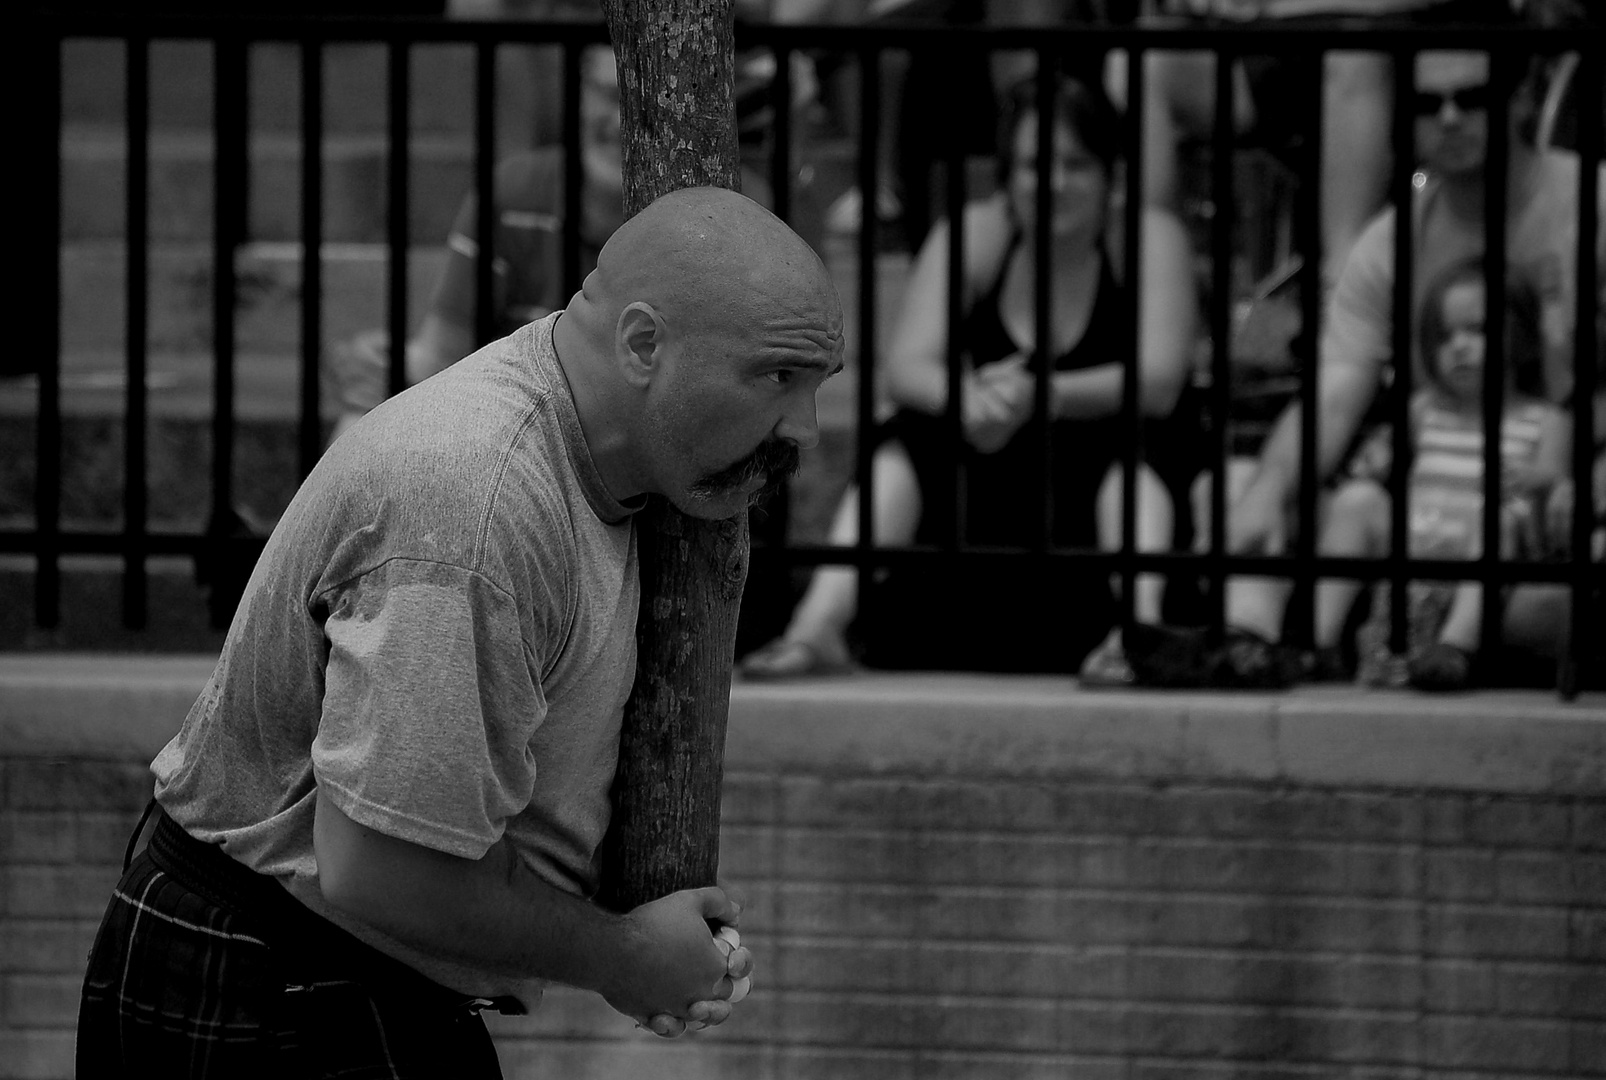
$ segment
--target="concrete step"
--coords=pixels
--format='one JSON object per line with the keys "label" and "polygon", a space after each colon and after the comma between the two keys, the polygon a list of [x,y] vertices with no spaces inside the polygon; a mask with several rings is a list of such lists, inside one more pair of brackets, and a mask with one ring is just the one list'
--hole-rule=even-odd
{"label": "concrete step", "polygon": [[[112,521],[121,503],[122,419],[126,384],[121,249],[113,245],[75,244],[64,250],[62,391],[64,508],[89,520]],[[197,522],[210,504],[207,483],[214,376],[209,251],[194,244],[158,247],[152,257],[152,298],[146,380],[151,427],[149,482],[154,516],[166,504]],[[277,517],[294,485],[300,386],[300,251],[293,245],[253,245],[242,249],[234,408],[240,423],[235,459],[245,507],[269,522]],[[380,247],[326,248],[323,328],[326,345],[385,322],[386,268]],[[37,376],[0,378],[0,516],[32,514]],[[835,238],[827,243],[827,261],[842,297],[848,341],[847,370],[826,383],[818,398],[821,429],[850,440],[857,423],[858,286],[856,260],[849,242]],[[886,355],[908,267],[907,256],[890,253],[877,258],[878,326],[881,356]],[[439,268],[440,248],[418,249],[411,256],[409,278],[413,318],[422,312]]]}
{"label": "concrete step", "polygon": [[124,626],[122,560],[105,556],[72,556],[61,559],[60,622],[49,630],[33,626],[35,575],[32,557],[0,556],[0,651],[67,649],[72,651],[159,652],[198,650],[210,653],[221,649],[225,632],[212,626],[206,587],[196,580],[194,562],[186,558],[160,557],[147,560],[146,620],[142,627]]}
{"label": "concrete step", "polygon": [[[148,421],[146,481],[149,529],[166,532],[202,531],[212,510],[211,476],[212,438],[209,415],[157,413]],[[63,528],[75,530],[121,529],[123,520],[125,458],[123,419],[116,415],[67,414],[62,421],[60,503]],[[297,425],[287,417],[246,416],[237,419],[233,445],[233,506],[250,522],[267,527],[277,520],[299,483]],[[32,529],[36,494],[37,426],[33,417],[0,417],[0,529]]]}
{"label": "concrete step", "polygon": [[[126,337],[126,252],[120,241],[82,240],[63,245],[60,253],[61,309],[60,333],[68,371],[81,365],[102,366],[108,359],[93,354],[122,351]],[[213,339],[213,253],[210,243],[153,243],[148,260],[147,348],[153,353],[152,364],[170,362],[162,353],[210,351]],[[295,354],[300,350],[303,247],[298,243],[257,242],[238,248],[235,263],[237,286],[235,339],[238,350]],[[388,319],[389,251],[386,245],[332,242],[321,246],[323,340],[342,341],[361,330],[385,325]],[[408,260],[408,322],[416,326],[431,297],[446,257],[443,243],[434,241],[412,247]]]}
{"label": "concrete step", "polygon": [[[62,232],[64,241],[121,238],[126,232],[126,135],[119,127],[75,125],[64,130],[62,148]],[[151,138],[147,230],[152,241],[207,242],[214,232],[215,147],[209,133],[157,131]],[[388,145],[383,133],[353,133],[324,139],[321,221],[324,241],[379,242],[387,237],[389,209],[387,195]],[[409,231],[415,241],[437,243],[444,239],[462,201],[473,185],[473,145],[468,137],[439,135],[413,138],[409,145]],[[248,238],[263,242],[301,239],[302,150],[298,135],[271,133],[252,136],[248,183]]]}
{"label": "concrete step", "polygon": [[[102,406],[78,392],[115,389],[126,364],[126,256],[120,243],[105,241],[80,241],[63,246],[61,257],[62,298],[60,327],[67,410],[117,411],[121,398],[115,394]],[[150,296],[146,338],[153,389],[165,393],[197,379],[201,390],[209,386],[213,332],[213,258],[210,244],[163,243],[152,246],[148,266]],[[234,265],[238,284],[234,338],[242,366],[252,372],[281,364],[293,375],[298,369],[301,340],[301,245],[263,242],[241,246]],[[385,325],[388,317],[388,250],[383,245],[328,243],[322,247],[322,341],[344,342],[360,331]],[[827,237],[825,256],[843,301],[850,364],[857,356],[859,286],[857,255],[849,238]],[[878,326],[881,356],[889,348],[908,267],[906,255],[893,253],[877,256]],[[415,245],[408,258],[408,322],[415,326],[427,306],[446,257],[441,244]],[[0,412],[31,412],[31,394],[0,382]],[[294,414],[296,396],[294,382],[264,388],[281,395],[282,415]],[[827,385],[833,395],[854,378],[847,372]],[[241,399],[241,409],[259,409],[256,399]]]}
{"label": "concrete step", "polygon": [[[150,45],[149,109],[153,128],[209,134],[213,127],[215,91],[214,50],[210,42],[158,39]],[[471,133],[475,124],[475,50],[461,43],[418,44],[410,49],[411,128],[416,134]],[[383,132],[388,122],[388,57],[383,45],[359,42],[330,44],[323,49],[324,128],[329,134]],[[500,130],[545,138],[557,130],[553,98],[557,92],[562,53],[554,46],[501,45],[497,51],[496,104]],[[122,42],[104,39],[77,39],[67,42],[63,51],[63,118],[66,123],[122,125],[126,114],[126,51]],[[300,131],[302,72],[301,46],[286,42],[253,43],[247,55],[247,101],[253,130],[283,133]],[[532,124],[538,111],[547,127]]]}

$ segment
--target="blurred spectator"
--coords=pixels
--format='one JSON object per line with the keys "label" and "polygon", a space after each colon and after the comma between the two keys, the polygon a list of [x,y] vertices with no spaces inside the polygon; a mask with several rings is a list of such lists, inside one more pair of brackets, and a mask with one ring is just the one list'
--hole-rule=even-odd
{"label": "blurred spectator", "polygon": [[[1119,258],[1123,246],[1109,235],[1120,216],[1108,213],[1119,142],[1115,116],[1097,87],[1067,79],[1056,95],[1052,222],[1036,223],[1037,127],[1033,80],[1018,86],[1001,130],[1004,191],[966,206],[960,350],[965,364],[959,408],[964,444],[954,445],[948,412],[948,222],[937,222],[916,258],[888,361],[888,391],[897,411],[874,435],[874,528],[878,545],[943,544],[959,530],[966,545],[1033,546],[1041,536],[1046,494],[1051,501],[1050,540],[1056,547],[1119,547],[1122,449],[1133,439],[1122,412],[1125,358],[1138,349],[1139,403],[1151,456],[1137,476],[1139,550],[1164,549],[1171,541],[1172,496],[1159,477],[1187,471],[1190,419],[1169,420],[1187,378],[1196,311],[1181,224],[1170,213],[1153,208],[1143,215],[1142,325],[1135,343]],[[858,625],[868,663],[891,667],[1074,671],[1102,637],[1100,680],[1128,683],[1108,587],[1099,574],[1016,559],[948,572],[903,569],[875,578],[878,600]],[[849,663],[848,628],[857,616],[857,571],[834,567],[817,570],[784,635],[744,659],[741,670],[748,678],[778,678],[840,670]],[[1035,415],[1037,243],[1046,236],[1051,244],[1050,328],[1052,333],[1050,493],[1040,487],[1041,426]],[[857,493],[850,489],[839,508],[831,540],[851,545],[857,536]],[[1143,575],[1135,599],[1139,619],[1159,619],[1159,579]],[[956,473],[963,476],[964,496],[955,497]],[[1023,603],[1039,609],[1023,618]]]}
{"label": "blurred spectator", "polygon": [[[562,146],[548,145],[512,154],[498,164],[493,185],[498,217],[493,232],[492,337],[499,337],[568,303],[563,271],[564,152]],[[608,46],[590,46],[582,54],[580,95],[581,205],[579,273],[582,278],[594,268],[598,250],[623,220],[618,78],[614,55]],[[418,383],[483,345],[475,330],[476,307],[477,207],[472,193],[463,202],[447,241],[446,261],[427,309],[406,347],[406,385]],[[334,348],[328,372],[332,394],[339,407],[335,436],[389,395],[390,335],[374,329]],[[774,202],[767,177],[757,162],[743,167],[742,190],[766,207]],[[744,159],[767,130],[767,124],[750,122],[745,126]],[[813,231],[804,222],[799,233],[817,243],[817,213]],[[749,96],[755,110],[766,105],[763,93]],[[794,191],[794,201],[807,205],[807,193]]]}
{"label": "blurred spectator", "polygon": [[[1380,208],[1386,196],[1392,158],[1390,142],[1393,79],[1391,63],[1386,54],[1336,50],[1326,53],[1323,80],[1320,161],[1322,280],[1330,288],[1366,221]],[[1215,59],[1209,52],[1150,52],[1145,63],[1144,198],[1161,206],[1181,206],[1180,148],[1186,140],[1208,139],[1215,123]],[[1160,7],[1170,16],[1206,25],[1274,21],[1282,25],[1334,25],[1361,20],[1369,27],[1504,23],[1516,19],[1511,0],[1164,0]],[[1234,132],[1282,155],[1298,143],[1310,122],[1304,118],[1302,84],[1307,67],[1303,57],[1242,56],[1231,73]],[[1112,97],[1125,102],[1124,63],[1110,70]]]}
{"label": "blurred spectator", "polygon": [[[512,155],[498,166],[493,183],[498,215],[493,234],[493,336],[501,336],[566,304],[562,259],[562,213],[565,206],[563,148],[545,147]],[[613,55],[606,46],[592,46],[583,53],[581,92],[581,276],[594,269],[598,250],[622,221],[617,75]],[[477,205],[472,193],[465,199],[448,238],[445,264],[426,312],[406,346],[406,384],[414,384],[439,371],[485,343],[476,335]],[[334,436],[389,395],[390,338],[384,330],[372,330],[333,350],[330,375],[339,409]]]}
{"label": "blurred spectator", "polygon": [[[879,134],[874,150],[878,183],[875,211],[878,222],[891,228],[892,243],[917,248],[935,218],[945,212],[946,175],[938,168],[952,152],[966,159],[984,159],[992,156],[1001,95],[1035,67],[1035,56],[970,49],[944,54],[925,50],[888,49],[879,53]],[[1073,22],[1087,5],[1086,0],[873,0],[863,5],[817,0],[818,14],[839,19],[898,26],[1055,26]],[[826,227],[833,233],[857,233],[864,219],[863,194],[855,184],[826,210]],[[846,119],[856,131],[858,108],[850,106]]]}
{"label": "blurred spectator", "polygon": [[[1429,383],[1412,397],[1408,533],[1409,555],[1426,559],[1477,559],[1481,553],[1485,488],[1483,410],[1488,372],[1485,363],[1486,268],[1479,259],[1455,265],[1429,285],[1419,323],[1420,350]],[[1537,396],[1541,377],[1540,308],[1537,289],[1515,276],[1505,286],[1504,414],[1499,432],[1502,473],[1499,483],[1503,559],[1535,559],[1545,553],[1543,502],[1567,470],[1570,451],[1569,424],[1561,409]],[[1411,685],[1432,691],[1466,688],[1481,641],[1482,584],[1437,580],[1410,583],[1407,654],[1397,658],[1389,648],[1389,585],[1377,588],[1371,618],[1359,636],[1359,680],[1369,685]],[[1392,505],[1381,475],[1347,479],[1334,492],[1318,549],[1323,555],[1381,557],[1389,552]],[[1339,638],[1361,584],[1350,579],[1329,579],[1317,585],[1315,637],[1321,671],[1335,674],[1343,669]]]}
{"label": "blurred spectator", "polygon": [[[1563,404],[1570,397],[1579,167],[1575,154],[1538,149],[1516,137],[1535,106],[1528,82],[1517,88],[1493,84],[1489,58],[1482,53],[1428,52],[1417,57],[1415,97],[1410,104],[1417,118],[1416,145],[1426,169],[1413,201],[1413,307],[1419,310],[1427,286],[1455,262],[1482,256],[1489,103],[1497,95],[1512,95],[1510,155],[1507,165],[1507,270],[1534,282],[1539,292],[1544,399]],[[1316,478],[1324,483],[1343,467],[1383,384],[1391,362],[1394,212],[1391,207],[1374,218],[1357,242],[1330,299],[1320,341]],[[1285,409],[1254,467],[1229,476],[1228,547],[1233,552],[1281,553],[1288,549],[1294,524],[1291,517],[1299,482],[1299,410],[1296,403]],[[1298,675],[1298,665],[1280,645],[1288,584],[1261,577],[1229,581],[1227,600],[1228,641],[1219,663],[1210,666],[1220,680],[1237,685],[1282,685]],[[1421,356],[1412,360],[1417,384],[1427,378]],[[1606,263],[1606,250],[1597,238],[1597,262]]]}

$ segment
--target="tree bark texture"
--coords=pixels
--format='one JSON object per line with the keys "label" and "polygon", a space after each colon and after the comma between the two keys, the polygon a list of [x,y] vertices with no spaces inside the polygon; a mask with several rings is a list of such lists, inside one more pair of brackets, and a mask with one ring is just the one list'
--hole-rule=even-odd
{"label": "tree bark texture", "polygon": [[[690,518],[656,497],[637,516],[641,587],[636,680],[625,710],[618,771],[613,790],[613,817],[601,854],[599,902],[619,912],[680,889],[716,882],[724,741],[737,618],[748,565],[747,515],[713,522]],[[692,185],[740,189],[735,107],[732,0],[603,0],[619,71],[625,212],[633,214],[667,192]]]}

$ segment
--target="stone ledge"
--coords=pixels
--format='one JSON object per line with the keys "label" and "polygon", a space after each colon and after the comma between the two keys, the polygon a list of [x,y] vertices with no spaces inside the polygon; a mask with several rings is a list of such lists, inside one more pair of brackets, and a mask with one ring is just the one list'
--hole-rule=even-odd
{"label": "stone ledge", "polygon": [[[1544,692],[1494,691],[1440,698],[1348,688],[1315,688],[1268,694],[1142,691],[1085,693],[1066,677],[878,672],[789,684],[733,686],[726,757],[729,770],[968,777],[1003,776],[1046,781],[1088,777],[1549,794],[1599,795],[1606,787],[1606,695],[1590,694],[1568,704]],[[177,728],[211,670],[212,657],[20,653],[0,655],[0,754],[115,758],[150,757]]]}

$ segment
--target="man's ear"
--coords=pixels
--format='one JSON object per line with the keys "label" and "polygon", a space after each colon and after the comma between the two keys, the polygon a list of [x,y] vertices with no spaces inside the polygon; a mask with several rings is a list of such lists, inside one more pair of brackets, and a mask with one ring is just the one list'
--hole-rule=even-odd
{"label": "man's ear", "polygon": [[620,313],[616,329],[616,354],[627,382],[634,386],[645,386],[660,368],[666,339],[666,327],[663,317],[650,305],[642,300],[627,305]]}

